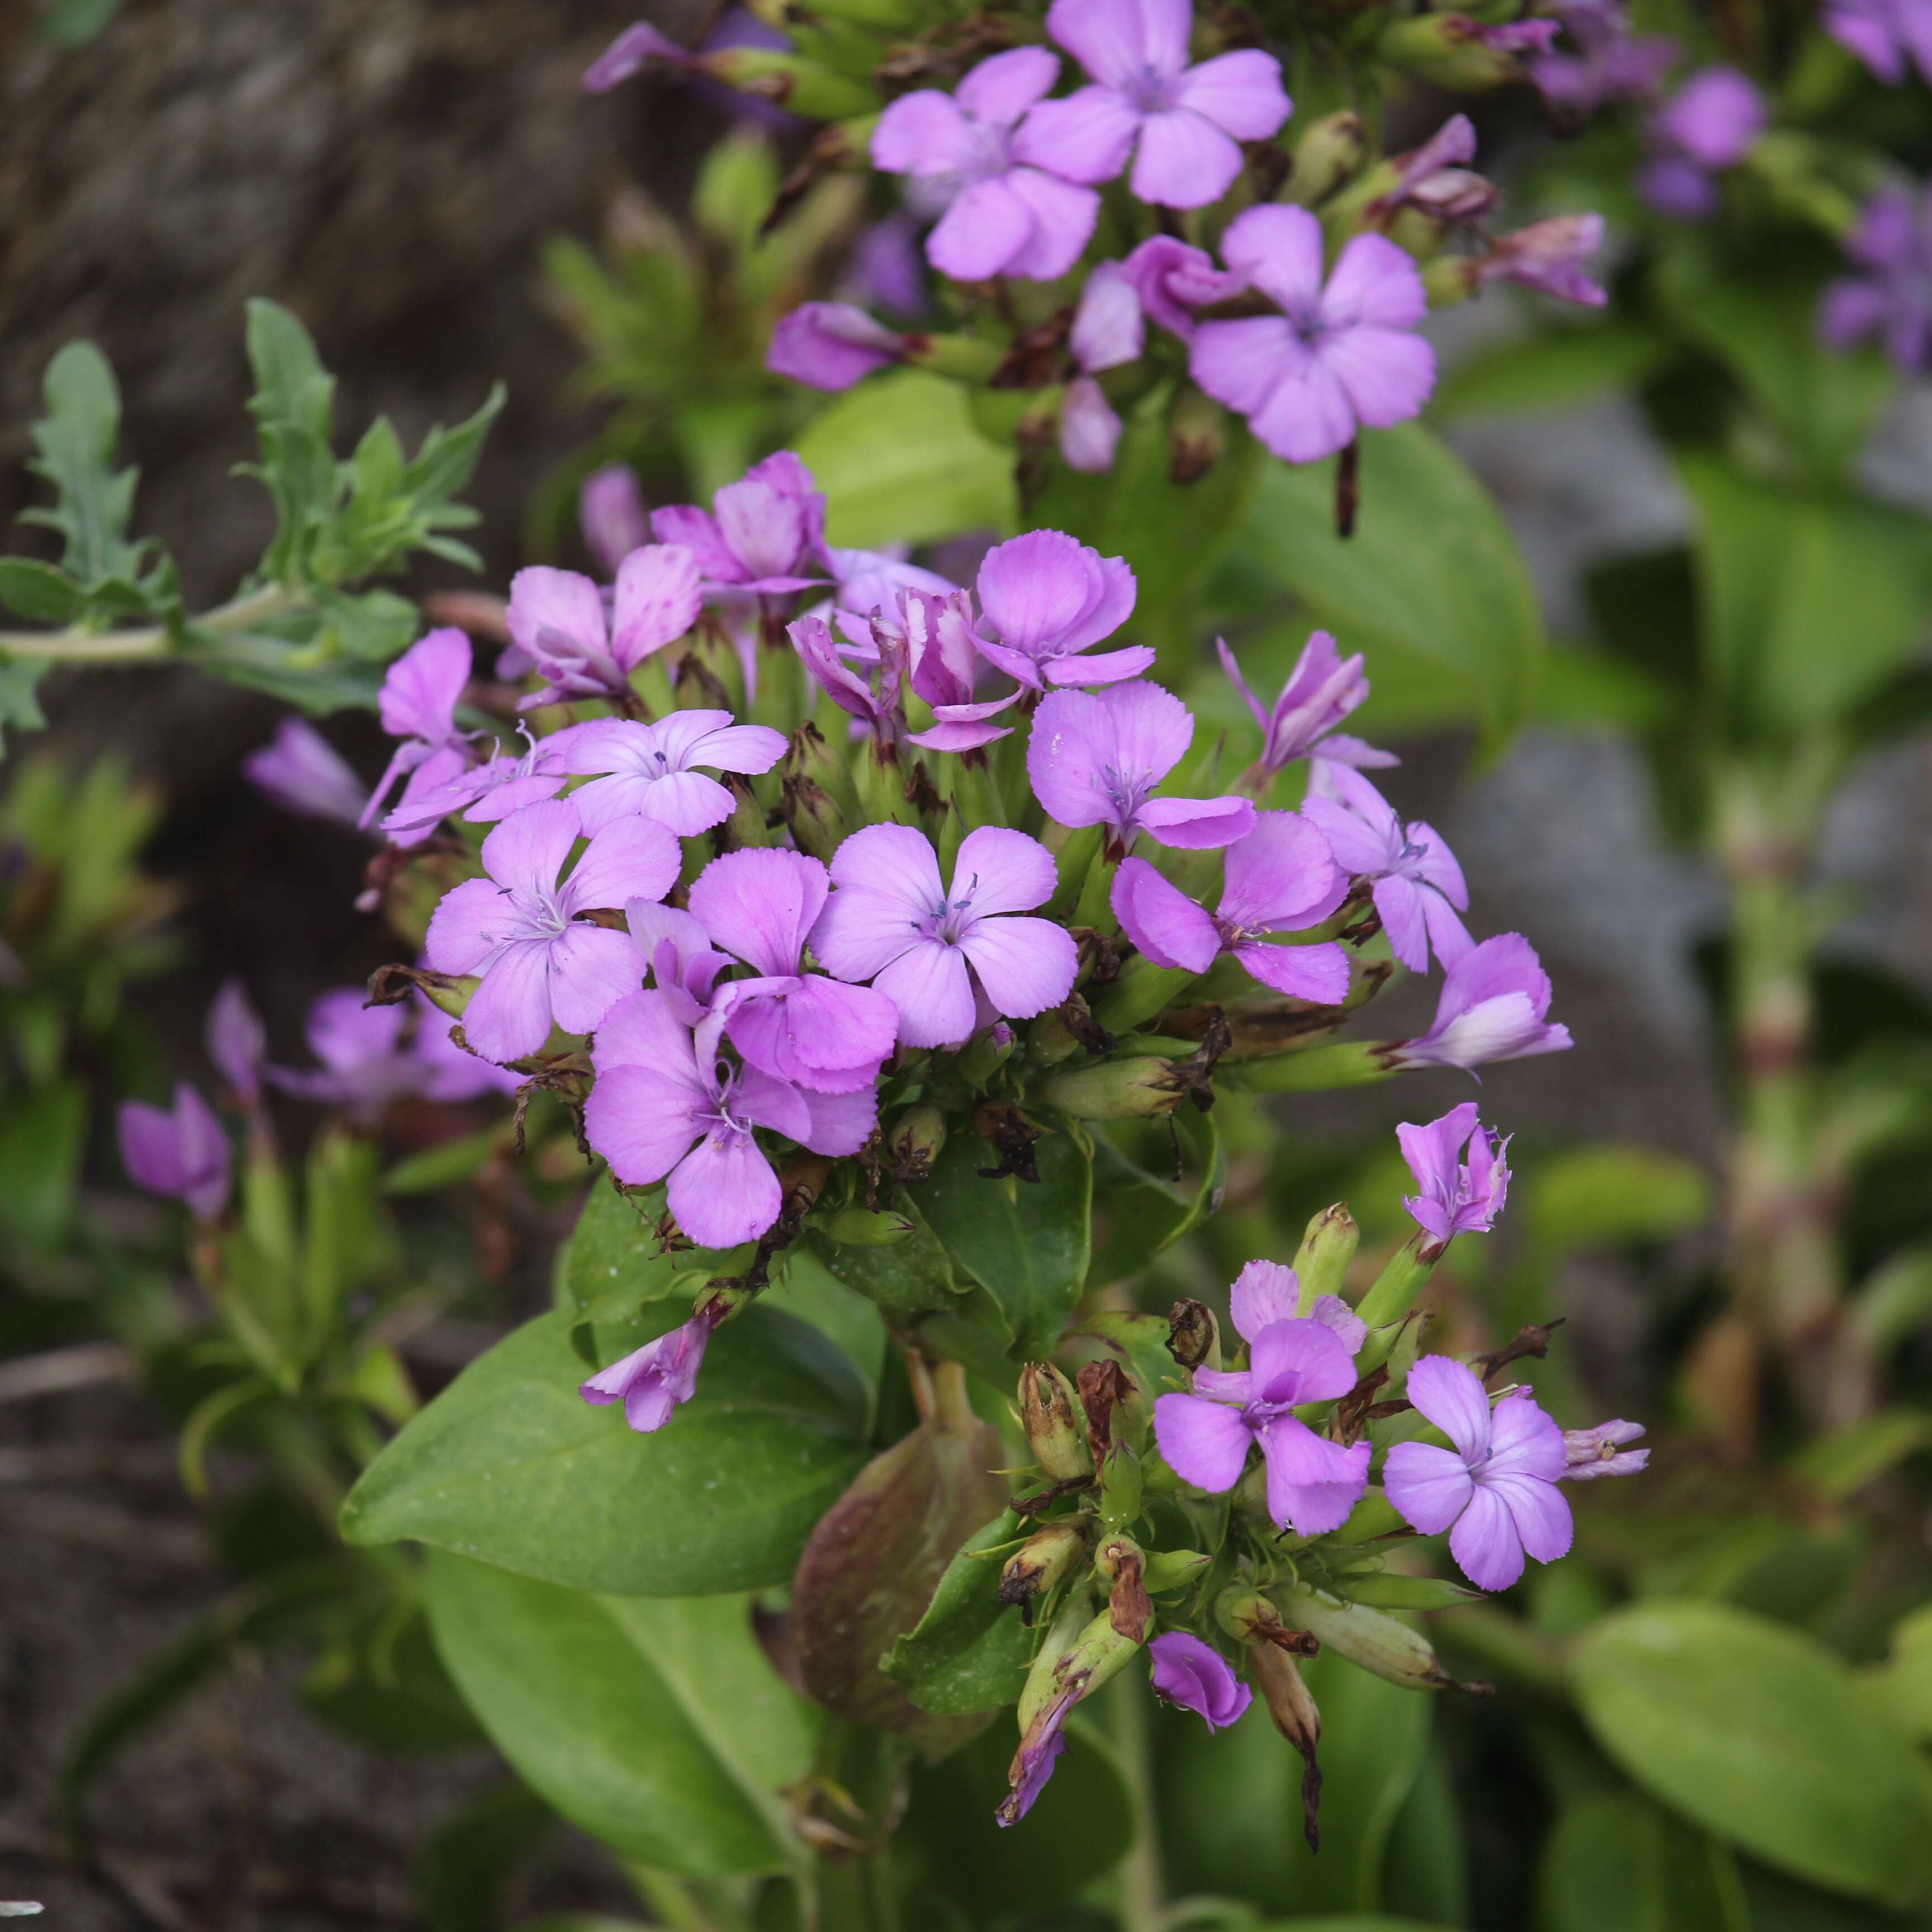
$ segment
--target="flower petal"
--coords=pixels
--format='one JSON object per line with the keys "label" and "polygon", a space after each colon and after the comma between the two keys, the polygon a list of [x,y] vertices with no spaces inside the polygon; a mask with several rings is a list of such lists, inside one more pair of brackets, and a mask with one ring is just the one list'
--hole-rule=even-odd
{"label": "flower petal", "polygon": [[1238,1409],[1197,1396],[1170,1393],[1156,1398],[1154,1424],[1161,1456],[1183,1480],[1213,1494],[1232,1489],[1240,1479],[1253,1437]]}
{"label": "flower petal", "polygon": [[695,622],[702,604],[697,555],[681,544],[646,544],[628,554],[619,567],[614,596],[612,654],[621,668],[630,670],[651,653],[686,634]]}
{"label": "flower petal", "polygon": [[1451,1554],[1470,1581],[1484,1590],[1498,1591],[1513,1585],[1522,1574],[1524,1559],[1521,1538],[1506,1504],[1497,1492],[1478,1484],[1473,1489],[1468,1503],[1450,1534]]}
{"label": "flower petal", "polygon": [[1292,1268],[1267,1259],[1256,1259],[1245,1264],[1231,1288],[1231,1316],[1236,1331],[1250,1342],[1272,1324],[1295,1318],[1299,1294],[1298,1278]]}
{"label": "flower petal", "polygon": [[1173,100],[1176,106],[1205,117],[1238,142],[1270,140],[1288,118],[1292,106],[1283,86],[1280,64],[1275,57],[1258,49],[1240,49],[1215,57],[1188,69]]}
{"label": "flower petal", "polygon": [[824,864],[803,854],[776,848],[749,848],[720,856],[704,868],[689,890],[687,904],[714,943],[753,966],[762,975],[789,975],[797,972],[806,938],[824,908],[831,887]]}
{"label": "flower petal", "polygon": [[1277,1525],[1301,1535],[1318,1535],[1341,1526],[1366,1490],[1372,1449],[1366,1441],[1346,1447],[1328,1441],[1291,1416],[1271,1419],[1258,1433],[1266,1465],[1266,1486],[1268,1512]]}
{"label": "flower petal", "polygon": [[649,1066],[624,1064],[602,1070],[585,1102],[584,1124],[588,1142],[608,1161],[612,1174],[626,1185],[650,1185],[662,1180],[685,1155],[700,1130],[692,1117],[692,1090]]}
{"label": "flower petal", "polygon": [[949,1046],[965,1040],[974,1029],[975,1008],[966,958],[962,950],[938,940],[916,940],[875,976],[875,987],[892,999],[899,1014],[898,1039],[908,1046],[922,1047]]}
{"label": "flower petal", "polygon": [[755,1238],[772,1225],[782,1208],[782,1190],[770,1162],[749,1135],[716,1132],[699,1143],[671,1173],[667,1192],[667,1203],[681,1231],[700,1246],[722,1250]]}
{"label": "flower petal", "polygon": [[1060,1004],[1068,995],[1078,969],[1078,950],[1067,931],[1053,920],[1021,916],[1006,916],[976,920],[964,934],[959,945],[996,1011],[1004,1018],[1028,1018]]}
{"label": "flower petal", "polygon": [[1119,866],[1110,894],[1112,908],[1130,939],[1156,966],[1202,973],[1212,965],[1220,950],[1220,937],[1210,916],[1144,859],[1129,856]]}
{"label": "flower petal", "polygon": [[956,904],[968,902],[975,919],[1009,912],[1030,910],[1052,897],[1057,886],[1057,874],[1052,856],[1037,839],[1008,828],[986,826],[970,832],[961,843],[954,864],[952,898]]}
{"label": "flower petal", "polygon": [[1184,208],[1202,206],[1219,200],[1240,175],[1244,160],[1238,143],[1206,117],[1184,108],[1149,116],[1142,124],[1139,142],[1130,182],[1130,190],[1138,200],[1156,206]]}
{"label": "flower petal", "polygon": [[1466,1460],[1472,1464],[1482,1458],[1490,1446],[1492,1426],[1489,1402],[1481,1383],[1468,1366],[1450,1357],[1433,1354],[1421,1358],[1411,1370],[1406,1392],[1415,1408],[1448,1436]]}
{"label": "flower petal", "polygon": [[1473,1492],[1473,1482],[1468,1466],[1458,1454],[1437,1445],[1410,1442],[1396,1444],[1388,1450],[1383,1471],[1383,1484],[1388,1498],[1410,1526],[1424,1534],[1441,1534],[1462,1514]]}
{"label": "flower petal", "polygon": [[1480,1486],[1499,1496],[1508,1511],[1517,1537],[1526,1553],[1540,1562],[1551,1562],[1568,1553],[1574,1538],[1574,1521],[1569,1502],[1553,1481],[1523,1474],[1494,1474],[1486,1469]]}
{"label": "flower petal", "polygon": [[497,952],[462,1016],[466,1039],[474,1052],[500,1064],[540,1051],[549,1036],[552,1020],[549,986],[550,941],[538,940],[517,940]]}

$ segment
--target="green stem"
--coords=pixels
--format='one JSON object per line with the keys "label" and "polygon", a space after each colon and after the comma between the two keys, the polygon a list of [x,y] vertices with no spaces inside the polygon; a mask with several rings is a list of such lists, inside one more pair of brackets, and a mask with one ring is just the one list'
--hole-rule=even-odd
{"label": "green stem", "polygon": [[[0,631],[0,658],[31,658],[57,664],[107,664],[138,662],[173,654],[173,638],[166,626],[99,633],[78,628],[49,632]],[[302,600],[301,594],[277,584],[252,592],[190,620],[188,629],[220,632],[239,630],[294,607]]]}
{"label": "green stem", "polygon": [[1130,1792],[1135,1817],[1134,1836],[1120,1871],[1122,1932],[1160,1932],[1165,1919],[1165,1884],[1157,1836],[1151,1776],[1145,1692],[1137,1676],[1122,1677],[1112,1688],[1108,1697],[1109,1727]]}

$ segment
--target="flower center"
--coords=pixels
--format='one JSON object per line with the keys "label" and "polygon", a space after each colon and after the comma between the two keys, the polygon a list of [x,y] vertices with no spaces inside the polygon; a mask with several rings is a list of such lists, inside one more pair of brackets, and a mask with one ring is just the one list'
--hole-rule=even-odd
{"label": "flower center", "polygon": [[1166,111],[1172,106],[1178,77],[1162,74],[1150,65],[1143,67],[1128,82],[1123,92],[1127,100],[1136,112],[1142,115],[1154,115]]}
{"label": "flower center", "polygon": [[978,885],[976,874],[969,880],[963,893],[953,899],[942,898],[916,928],[923,937],[950,945],[958,945],[975,921],[970,908]]}

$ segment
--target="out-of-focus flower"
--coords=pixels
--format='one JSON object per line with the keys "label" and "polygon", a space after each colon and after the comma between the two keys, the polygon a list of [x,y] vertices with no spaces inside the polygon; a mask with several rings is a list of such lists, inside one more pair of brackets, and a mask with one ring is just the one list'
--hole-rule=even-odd
{"label": "out-of-focus flower", "polygon": [[1196,328],[1190,356],[1193,379],[1210,396],[1246,416],[1256,438],[1284,460],[1307,462],[1338,452],[1354,439],[1359,427],[1387,428],[1417,416],[1435,384],[1434,350],[1414,329],[1427,308],[1425,288],[1412,257],[1382,236],[1364,233],[1347,243],[1324,285],[1322,223],[1306,208],[1270,205],[1250,208],[1234,220],[1222,239],[1222,260],[1280,305],[1282,315],[1207,322]]}
{"label": "out-of-focus flower", "polygon": [[224,980],[206,1016],[206,1038],[210,1058],[232,1093],[246,1108],[254,1108],[260,1100],[266,1047],[266,1028],[238,980],[231,977]]}
{"label": "out-of-focus flower", "polygon": [[1052,280],[1070,269],[1092,236],[1100,200],[1095,190],[1027,161],[1015,141],[1022,122],[1055,83],[1060,62],[1046,48],[1022,46],[980,62],[963,78],[953,95],[927,88],[903,95],[886,107],[872,138],[872,160],[882,171],[912,176],[945,201],[945,212],[927,239],[927,257],[944,274],[974,282],[1004,274],[1038,280]]}
{"label": "out-of-focus flower", "polygon": [[195,1088],[185,1082],[177,1084],[172,1109],[166,1110],[140,1102],[123,1102],[116,1121],[123,1163],[130,1179],[145,1191],[184,1201],[197,1220],[209,1222],[218,1218],[229,1197],[232,1154],[230,1144],[217,1117]]}
{"label": "out-of-focus flower", "polygon": [[1888,86],[1898,86],[1906,77],[1908,59],[1928,85],[1932,85],[1932,0],[1826,0],[1822,22],[1827,32],[1858,57],[1874,75]]}
{"label": "out-of-focus flower", "polygon": [[1551,8],[1574,44],[1576,52],[1538,53],[1526,63],[1529,76],[1552,106],[1580,117],[1588,116],[1614,100],[1646,98],[1652,93],[1678,58],[1678,44],[1669,35],[1633,35],[1627,10],[1618,0],[1562,0]]}
{"label": "out-of-focus flower", "polygon": [[1895,190],[1883,191],[1868,203],[1846,250],[1862,274],[1834,280],[1826,291],[1819,314],[1820,332],[1828,344],[1842,351],[1875,335],[1901,374],[1918,374],[1932,361],[1932,188],[1919,200]]}
{"label": "out-of-focus flower", "polygon": [[1563,1432],[1566,1465],[1562,1480],[1575,1482],[1634,1474],[1647,1467],[1650,1451],[1648,1448],[1630,1450],[1626,1446],[1646,1434],[1642,1424],[1619,1419],[1606,1421],[1586,1430]]}
{"label": "out-of-focus flower", "polygon": [[1099,183],[1117,176],[1134,156],[1130,188],[1140,201],[1177,208],[1201,207],[1218,200],[1233,183],[1243,164],[1239,142],[1269,140],[1288,118],[1292,108],[1276,58],[1260,50],[1238,49],[1190,68],[1187,47],[1194,17],[1190,0],[1054,0],[1046,21],[1048,38],[1081,62],[1091,82],[1066,99],[1042,102],[1028,116],[1016,145],[1018,156],[1072,181]]}
{"label": "out-of-focus flower", "polygon": [[280,806],[299,814],[336,822],[359,830],[366,794],[356,773],[312,726],[293,716],[283,720],[269,742],[244,756],[241,766],[250,782]]}
{"label": "out-of-focus flower", "polygon": [[1511,282],[1550,297],[1592,308],[1604,307],[1609,299],[1606,290],[1584,270],[1583,263],[1601,248],[1605,225],[1600,214],[1587,212],[1547,218],[1516,230],[1490,237],[1486,253],[1466,258],[1470,281],[1474,287],[1498,280]]}
{"label": "out-of-focus flower", "polygon": [[586,548],[599,568],[608,577],[614,578],[625,556],[650,541],[649,514],[636,475],[628,464],[616,462],[601,468],[586,478],[579,490],[578,506],[580,529]]}
{"label": "out-of-focus flower", "polygon": [[836,393],[851,388],[866,376],[900,359],[907,350],[907,337],[874,320],[862,309],[843,302],[814,302],[804,304],[782,317],[774,328],[765,362],[768,370],[822,392]]}
{"label": "out-of-focus flower", "polygon": [[1694,75],[1652,118],[1646,131],[1654,154],[1638,173],[1639,190],[1654,210],[1677,220],[1703,220],[1714,216],[1722,203],[1715,175],[1741,162],[1762,132],[1768,116],[1762,98],[1748,78],[1735,69],[1719,66],[1706,68]]}

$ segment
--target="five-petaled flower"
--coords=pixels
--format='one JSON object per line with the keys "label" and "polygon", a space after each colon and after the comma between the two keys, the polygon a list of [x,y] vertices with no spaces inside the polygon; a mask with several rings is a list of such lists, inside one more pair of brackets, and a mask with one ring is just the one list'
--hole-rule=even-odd
{"label": "five-petaled flower", "polygon": [[1569,1505],[1556,1486],[1568,1468],[1564,1435],[1526,1390],[1508,1395],[1492,1408],[1474,1371],[1450,1358],[1434,1354],[1419,1359],[1408,1374],[1406,1394],[1417,1410],[1450,1438],[1453,1449],[1414,1441],[1396,1443],[1388,1453],[1383,1478],[1388,1498],[1412,1526],[1426,1535],[1450,1530],[1450,1552],[1469,1580],[1485,1591],[1506,1588],[1522,1575],[1525,1552],[1543,1563],[1555,1561],[1571,1546],[1573,1524]]}
{"label": "five-petaled flower", "polygon": [[1064,1000],[1078,968],[1078,950],[1065,928],[1048,919],[1024,916],[1052,896],[1057,881],[1052,856],[1036,840],[1014,830],[982,826],[968,833],[959,846],[950,890],[942,883],[936,853],[922,834],[908,826],[881,824],[855,832],[835,853],[830,870],[835,889],[810,938],[812,949],[826,970],[848,982],[869,980],[898,1007],[900,1041],[914,1048],[952,1046],[964,1041],[985,1019],[1031,1017]]}
{"label": "five-petaled flower", "polygon": [[1090,656],[1090,646],[1112,635],[1131,615],[1136,602],[1136,580],[1122,558],[1106,558],[1062,532],[1040,530],[1004,542],[988,552],[975,580],[982,618],[975,632],[977,648],[987,661],[1032,691],[1059,686],[1100,686],[1138,676],[1153,666],[1156,654],[1150,646],[1134,646]]}
{"label": "five-petaled flower", "polygon": [[582,828],[574,802],[567,798],[531,805],[499,824],[484,841],[481,855],[487,877],[460,884],[440,901],[428,925],[427,962],[436,971],[482,979],[463,1016],[466,1039],[473,1051],[501,1064],[537,1052],[555,1022],[568,1032],[589,1033],[610,1007],[639,982],[636,951],[626,934],[580,921],[580,914],[624,907],[632,898],[660,899],[678,877],[682,855],[676,838],[660,824],[639,817],[615,820],[592,838],[566,879],[559,877]]}
{"label": "five-petaled flower", "polygon": [[1402,1124],[1396,1130],[1399,1143],[1419,1192],[1404,1199],[1403,1205],[1420,1227],[1436,1240],[1445,1244],[1459,1232],[1487,1232],[1504,1206],[1510,1172],[1504,1159],[1508,1139],[1493,1137],[1480,1126],[1477,1103],[1465,1102],[1427,1126]]}
{"label": "five-petaled flower", "polygon": [[594,834],[619,819],[634,814],[656,821],[679,836],[693,836],[722,823],[735,808],[729,789],[694,767],[704,766],[740,775],[766,772],[784,754],[784,734],[769,727],[737,724],[727,710],[678,710],[652,723],[598,718],[570,728],[568,742],[557,754],[562,771],[593,778],[571,796],[586,832]]}

